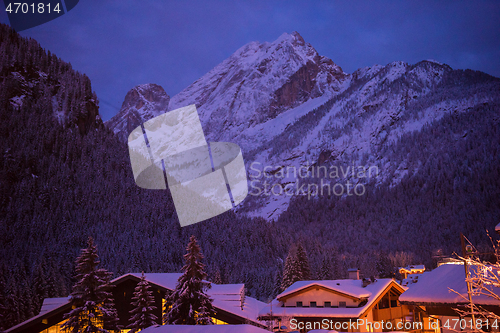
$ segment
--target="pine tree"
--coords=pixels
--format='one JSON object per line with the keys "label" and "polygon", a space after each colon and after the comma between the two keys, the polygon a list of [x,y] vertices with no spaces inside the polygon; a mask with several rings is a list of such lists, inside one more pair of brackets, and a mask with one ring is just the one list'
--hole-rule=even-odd
{"label": "pine tree", "polygon": [[274,299],[282,290],[282,286],[281,285],[283,278],[282,279],[283,273],[282,265],[280,265],[277,269],[274,276],[274,283],[273,288],[272,295],[270,295],[270,300]]}
{"label": "pine tree", "polygon": [[382,252],[382,253],[377,254],[376,268],[378,275],[379,278],[390,278],[394,277],[394,267],[393,267],[390,259],[386,253]]}
{"label": "pine tree", "polygon": [[299,242],[296,246],[291,246],[285,262],[281,287],[283,291],[294,283],[300,281],[309,280],[311,277],[310,267],[306,251]]}
{"label": "pine tree", "polygon": [[223,284],[222,278],[221,275],[219,268],[216,269],[213,279],[212,278],[212,282],[215,284]]}
{"label": "pine tree", "polygon": [[321,280],[331,280],[332,278],[332,270],[331,266],[330,261],[327,257],[325,257],[322,259],[322,263],[320,269],[318,273],[318,279]]}
{"label": "pine tree", "polygon": [[136,287],[132,299],[132,303],[133,309],[129,312],[133,315],[130,319],[131,324],[127,327],[132,329],[130,333],[134,333],[151,326],[156,324],[157,316],[152,313],[157,308],[154,305],[154,296],[152,295],[152,291],[150,291],[150,286],[148,282],[145,278],[144,272],[142,272],[141,280]]}
{"label": "pine tree", "polygon": [[1,268],[0,266],[0,332],[4,332],[2,331],[7,328],[6,326],[7,312],[6,301],[7,303],[6,294],[6,288],[5,277],[4,273],[5,271],[2,266]]}
{"label": "pine tree", "polygon": [[295,253],[294,248],[291,246],[285,262],[283,273],[283,277],[281,285],[281,291],[283,291],[294,283],[301,280],[301,274]]}
{"label": "pine tree", "polygon": [[212,285],[204,280],[208,275],[203,271],[205,266],[202,262],[203,256],[195,237],[191,236],[190,241],[187,247],[187,254],[184,255],[185,263],[182,269],[184,273],[179,278],[176,288],[168,298],[166,305],[165,314],[163,319],[166,324],[181,325],[208,325],[213,323],[211,318],[215,312],[212,303],[212,299],[205,293]]}
{"label": "pine tree", "polygon": [[37,266],[37,269],[35,273],[34,282],[34,294],[35,292],[34,305],[35,311],[37,314],[40,310],[43,303],[44,299],[48,297],[47,288],[47,284],[45,280],[45,274],[44,269],[46,265],[45,261],[43,258],[41,264]]}
{"label": "pine tree", "polygon": [[301,243],[299,243],[297,247],[296,253],[297,263],[299,267],[300,273],[300,280],[304,281],[306,280],[310,280],[311,278],[311,274],[309,262],[307,254]]}
{"label": "pine tree", "polygon": [[76,283],[71,294],[72,311],[65,315],[66,322],[62,325],[66,332],[76,333],[81,332],[89,333],[98,332],[108,332],[108,330],[117,330],[117,315],[112,297],[110,281],[111,273],[104,269],[98,268],[99,262],[96,248],[91,237],[88,238],[88,247],[82,250],[80,255],[76,261]]}

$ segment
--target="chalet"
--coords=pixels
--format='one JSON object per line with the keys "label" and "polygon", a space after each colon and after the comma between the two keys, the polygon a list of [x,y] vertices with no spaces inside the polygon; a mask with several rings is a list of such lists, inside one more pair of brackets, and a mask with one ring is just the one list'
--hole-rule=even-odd
{"label": "chalet", "polygon": [[[258,319],[270,321],[277,321],[279,326],[284,324],[290,328],[306,332],[313,329],[323,329],[347,332],[371,332],[411,330],[418,329],[413,323],[414,319],[420,315],[414,311],[420,311],[419,307],[411,308],[406,305],[401,305],[398,298],[406,289],[392,279],[357,279],[351,279],[320,281],[302,281],[296,282],[260,311]],[[350,272],[351,277],[359,277],[358,273]]]}
{"label": "chalet", "polygon": [[[245,296],[244,284],[229,284],[219,285],[212,283],[212,288],[207,292],[212,299],[216,313],[213,319],[215,324],[227,324],[234,325],[249,324],[259,327],[264,327],[263,323],[257,320],[258,312],[266,304],[253,298]],[[45,299],[41,310],[39,314],[5,331],[7,333],[62,333],[61,326],[63,322],[63,316],[71,310],[71,304],[68,296],[64,298],[57,298]],[[131,301],[135,287],[140,280],[141,274],[137,273],[129,273],[115,279],[111,282],[114,286],[113,293],[120,324],[124,327],[128,326],[130,317]],[[175,289],[180,273],[147,273],[146,278],[151,286],[155,300],[156,312],[158,319],[158,324],[161,324],[161,313],[166,296]],[[122,332],[128,332],[125,328]]]}
{"label": "chalet", "polygon": [[425,272],[425,266],[423,265],[409,265],[411,266],[404,267],[400,267],[399,269],[399,273],[402,275],[403,279],[407,279],[409,274],[415,276],[419,274],[421,274]]}
{"label": "chalet", "polygon": [[[454,332],[461,330],[460,326],[454,326],[462,319],[455,309],[460,308],[464,309],[468,303],[467,285],[465,279],[465,269],[463,263],[456,262],[442,265],[431,271],[421,275],[418,281],[408,285],[409,289],[400,296],[400,303],[409,307],[418,307],[425,311],[425,316],[439,320],[439,325],[443,333]],[[500,301],[491,297],[484,295],[472,295],[473,304],[479,305],[485,309],[494,313],[500,316]],[[498,331],[498,327],[488,324],[489,328],[483,321],[483,330],[488,331]],[[494,293],[500,295],[500,288],[492,287]],[[470,317],[462,321],[462,323],[468,324]]]}

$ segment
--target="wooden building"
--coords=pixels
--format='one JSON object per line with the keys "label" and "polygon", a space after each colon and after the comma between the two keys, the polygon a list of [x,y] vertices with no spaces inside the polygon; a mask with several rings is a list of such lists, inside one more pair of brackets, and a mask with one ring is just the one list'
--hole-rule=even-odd
{"label": "wooden building", "polygon": [[[463,263],[457,262],[442,265],[431,271],[422,274],[418,280],[408,284],[408,290],[401,295],[400,302],[409,307],[418,307],[424,310],[424,316],[438,321],[438,325],[441,333],[448,333],[470,329],[470,323],[471,317],[461,317],[455,309],[459,308],[464,309],[468,306],[468,298],[467,285],[465,279],[465,269]],[[483,295],[473,295],[472,299],[475,304],[500,316],[500,301],[494,298]],[[484,319],[476,318],[481,320],[481,324],[483,331],[499,331],[500,322],[488,322]],[[500,295],[500,288],[491,286],[492,290],[498,295]]]}
{"label": "wooden building", "polygon": [[[258,312],[266,304],[255,299],[245,296],[243,284],[232,284],[218,285],[212,283],[212,288],[207,292],[212,299],[216,313],[213,319],[216,324],[229,324],[233,325],[250,324],[260,327],[265,327],[257,318]],[[64,320],[63,316],[71,310],[71,305],[69,297],[64,298],[57,298],[45,299],[40,314],[4,331],[8,333],[62,333],[60,327]],[[113,280],[113,294],[119,319],[119,325],[125,327],[129,325],[131,302],[134,290],[140,280],[141,274],[137,273],[128,273]],[[151,286],[155,300],[156,314],[159,324],[161,324],[162,312],[165,297],[175,289],[180,273],[147,273],[146,278]],[[126,328],[121,332],[128,332]]]}
{"label": "wooden building", "polygon": [[[314,329],[322,329],[351,332],[410,331],[409,327],[413,328],[414,309],[400,304],[399,297],[406,289],[392,279],[381,279],[375,280],[345,279],[343,280],[317,281],[299,281],[289,287],[259,313],[259,319],[274,321],[278,326],[285,325],[290,329],[305,332]],[[349,274],[353,277],[360,276],[357,274]]]}
{"label": "wooden building", "polygon": [[409,275],[414,275],[423,274],[425,271],[425,266],[423,265],[409,265],[411,266],[401,267],[399,268],[399,272],[401,275],[403,279],[407,279]]}

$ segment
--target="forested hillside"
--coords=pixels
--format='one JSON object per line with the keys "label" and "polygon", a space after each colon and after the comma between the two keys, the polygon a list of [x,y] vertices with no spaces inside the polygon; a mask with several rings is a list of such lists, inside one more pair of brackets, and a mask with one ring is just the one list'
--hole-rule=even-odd
{"label": "forested hillside", "polygon": [[418,132],[405,135],[397,142],[385,147],[387,159],[397,165],[404,159],[408,166],[419,163],[418,170],[415,174],[400,172],[401,181],[396,185],[392,184],[396,172],[383,184],[361,196],[349,196],[344,199],[322,196],[309,200],[305,197],[296,199],[288,210],[280,218],[277,225],[285,231],[302,230],[312,239],[321,239],[324,246],[328,244],[342,253],[350,253],[356,256],[360,267],[375,265],[376,260],[362,254],[367,250],[378,251],[385,256],[391,252],[406,251],[413,257],[431,267],[437,253],[449,254],[459,250],[459,233],[463,232],[473,244],[491,245],[486,234],[486,229],[494,237],[494,227],[500,220],[500,106],[486,104],[462,114],[451,114]]}
{"label": "forested hillside", "polygon": [[5,25],[0,25],[0,327],[7,328],[36,314],[44,297],[67,296],[73,283],[74,261],[90,235],[95,239],[103,266],[117,276],[127,272],[179,272],[189,237],[195,235],[205,256],[209,278],[220,275],[222,283],[246,283],[248,294],[266,301],[278,292],[285,258],[291,245],[300,242],[308,254],[313,278],[333,278],[345,276],[349,267],[358,266],[366,276],[376,275],[394,266],[422,262],[433,265],[432,253],[440,249],[448,254],[459,249],[458,232],[463,231],[472,242],[487,244],[484,228],[492,229],[499,222],[500,134],[498,105],[485,105],[460,114],[447,116],[385,148],[394,159],[414,157],[423,162],[416,174],[407,174],[398,185],[385,184],[369,187],[365,196],[342,199],[323,197],[308,201],[304,197],[294,200],[288,211],[273,223],[260,219],[250,219],[228,212],[213,219],[181,229],[168,191],[142,190],[134,184],[126,145],[102,125],[98,112],[98,102],[88,78],[72,69],[70,65],[41,48],[36,41],[22,38]]}

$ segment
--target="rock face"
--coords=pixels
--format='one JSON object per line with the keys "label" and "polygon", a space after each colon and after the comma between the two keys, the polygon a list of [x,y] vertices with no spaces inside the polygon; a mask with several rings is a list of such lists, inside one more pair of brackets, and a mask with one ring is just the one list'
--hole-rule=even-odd
{"label": "rock face", "polygon": [[286,110],[298,106],[312,98],[323,96],[333,96],[345,89],[349,76],[330,59],[320,56],[315,49],[296,32],[289,34],[285,33],[272,43],[252,42],[244,46],[204,76],[172,98],[169,108],[171,110],[191,104],[196,104],[202,121],[206,126],[207,134],[211,140],[234,137],[250,126],[254,126],[275,118]]}
{"label": "rock face", "polygon": [[[396,148],[411,145],[411,134],[439,123],[443,118],[452,114],[463,114],[483,105],[500,103],[500,80],[483,73],[467,70],[454,70],[447,65],[431,60],[422,61],[413,65],[398,61],[383,66],[377,65],[359,69],[349,75],[331,60],[318,54],[297,32],[284,34],[272,43],[251,42],[238,50],[231,56],[170,100],[159,86],[155,86],[157,93],[146,94],[149,89],[135,88],[126,96],[121,112],[105,124],[124,137],[142,121],[149,119],[163,110],[168,102],[168,111],[196,103],[207,141],[234,142],[241,147],[249,178],[249,192],[259,195],[249,195],[242,205],[236,206],[240,212],[273,220],[286,210],[292,197],[279,190],[284,188],[295,195],[309,195],[298,188],[300,179],[292,172],[321,165],[343,167],[376,167],[379,175],[376,179],[361,179],[352,172],[340,172],[337,179],[325,179],[331,186],[349,181],[355,183],[395,184],[405,177],[416,173],[429,157],[423,155],[416,158],[410,154],[394,155]],[[265,194],[265,183],[277,186],[272,194],[269,186]],[[151,101],[160,96],[162,108]],[[148,105],[154,105],[154,111],[148,112]],[[285,176],[280,170],[290,171]],[[437,138],[429,137],[429,143]]]}
{"label": "rock face", "polygon": [[106,127],[112,129],[117,136],[122,140],[126,142],[130,132],[142,123],[167,111],[170,98],[161,86],[154,84],[143,84],[135,87],[128,92],[118,114],[105,123]]}

